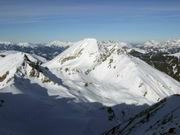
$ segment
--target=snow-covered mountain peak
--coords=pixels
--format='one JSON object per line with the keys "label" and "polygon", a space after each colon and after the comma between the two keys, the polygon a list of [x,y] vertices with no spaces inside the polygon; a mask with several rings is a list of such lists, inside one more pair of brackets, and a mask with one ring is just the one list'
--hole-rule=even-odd
{"label": "snow-covered mountain peak", "polygon": [[[95,39],[85,39],[75,43],[64,51],[58,51],[58,48],[65,50],[60,47],[39,46],[35,47],[22,47],[14,45],[2,45],[5,49],[0,52],[0,117],[1,124],[0,129],[0,134],[7,135],[11,134],[15,135],[26,134],[61,134],[96,135],[101,133],[117,124],[121,126],[117,128],[113,128],[112,135],[116,129],[117,134],[125,134],[129,132],[137,134],[165,134],[169,132],[177,132],[179,124],[179,118],[180,111],[178,103],[179,99],[171,100],[167,99],[167,102],[161,99],[174,94],[180,93],[180,84],[176,81],[164,73],[157,70],[141,60],[131,55],[133,53],[128,53],[129,48],[127,48],[125,43],[120,43],[113,41],[109,41],[105,43],[99,42]],[[4,51],[7,50],[15,50],[12,48],[21,48],[21,52],[30,52],[31,54],[14,51]],[[146,61],[151,62],[151,53],[150,56],[139,55],[148,59]],[[164,58],[159,55],[156,60],[161,63]],[[47,53],[57,53],[52,58],[48,57]],[[40,56],[46,56],[46,58],[53,59],[48,62]],[[169,59],[168,63],[175,59],[175,63],[180,62],[173,57],[173,59]],[[147,50],[157,50],[160,48],[147,48]],[[172,56],[179,55],[175,51]],[[153,107],[147,108],[149,104]],[[163,67],[167,66],[163,62]],[[174,63],[170,64],[174,67]],[[146,108],[148,110],[141,111]],[[152,105],[157,102],[158,104]]]}
{"label": "snow-covered mountain peak", "polygon": [[178,40],[168,40],[162,44],[166,47],[170,47],[168,48],[173,47],[180,47],[180,39],[176,39]]}
{"label": "snow-covered mountain peak", "polygon": [[23,47],[27,47],[34,46],[30,43],[26,42],[21,42],[17,43],[18,46]]}
{"label": "snow-covered mountain peak", "polygon": [[23,77],[30,78],[35,78],[41,80],[41,82],[50,81],[42,71],[43,69],[40,67],[41,61],[40,61],[34,57],[29,54],[20,52],[13,52],[11,53],[7,53],[4,55],[3,53],[3,58],[0,59],[0,63],[2,64],[0,68],[0,88],[6,87],[7,86],[15,82],[14,81],[14,80],[17,76],[21,78]]}
{"label": "snow-covered mountain peak", "polygon": [[85,66],[92,65],[93,62],[96,58],[98,54],[99,56],[99,50],[98,46],[97,41],[96,39],[84,39],[84,40],[74,43],[72,46],[63,52],[51,61],[46,64],[47,65],[51,67],[60,67],[62,65],[69,65],[71,63],[75,63],[75,66],[81,65]]}
{"label": "snow-covered mountain peak", "polygon": [[2,64],[0,68],[0,77],[1,75],[0,87],[6,86],[10,80],[14,79],[14,76],[18,70],[23,64],[24,60],[24,54],[19,52],[20,53],[16,53],[5,55],[4,58],[0,59],[0,63]]}
{"label": "snow-covered mountain peak", "polygon": [[152,48],[156,47],[155,48],[159,46],[160,43],[154,40],[149,40],[144,43],[144,47],[154,47]]}
{"label": "snow-covered mountain peak", "polygon": [[53,41],[52,41],[46,44],[46,46],[52,47],[50,46],[60,47],[67,48],[73,44],[73,42],[66,41],[66,42],[61,41],[57,40]]}
{"label": "snow-covered mountain peak", "polygon": [[126,42],[117,41],[111,40],[107,40],[109,41],[98,41],[98,44],[105,46],[113,46],[111,45],[115,46],[119,46],[121,48],[129,48],[132,46],[130,44]]}
{"label": "snow-covered mountain peak", "polygon": [[98,47],[97,40],[92,38],[93,39],[89,38],[87,38],[78,42],[73,45],[77,50],[78,48],[81,49],[85,50],[85,51],[90,53],[96,51],[97,51]]}
{"label": "snow-covered mountain peak", "polygon": [[13,44],[12,43],[8,41],[0,41],[0,44],[9,45]]}
{"label": "snow-covered mountain peak", "polygon": [[[46,66],[56,74],[59,75],[66,80],[69,80],[71,85],[76,87],[80,93],[75,93],[89,101],[99,102],[106,105],[110,104],[110,105],[124,102],[128,104],[143,104],[145,103],[150,104],[154,103],[163,98],[169,95],[177,94],[180,86],[178,82],[177,82],[167,75],[155,69],[141,60],[130,55],[126,51],[126,49],[120,47],[120,46],[112,44],[113,45],[108,45],[98,44],[97,40],[93,39],[86,39],[76,43],[52,60],[44,64],[43,66]],[[86,95],[86,88],[81,88],[83,83],[86,85],[87,89],[97,96]],[[96,85],[100,85],[97,89]],[[112,100],[106,100],[110,98]],[[90,88],[87,86],[90,85]],[[98,96],[99,98],[95,97]]]}
{"label": "snow-covered mountain peak", "polygon": [[126,50],[117,44],[100,44],[96,39],[92,39],[88,38],[75,43],[69,48],[56,57],[51,61],[50,61],[44,65],[47,66],[50,68],[57,68],[66,67],[77,68],[83,71],[89,70],[96,67],[99,64],[105,61],[109,56],[114,55],[126,54]]}
{"label": "snow-covered mountain peak", "polygon": [[4,58],[1,59],[1,64],[2,64],[0,68],[0,72],[3,73],[1,72],[6,72],[6,70],[11,70],[15,68],[16,69],[22,65],[23,65],[24,62],[28,60],[33,62],[37,62],[37,60],[30,55],[25,53],[19,52],[12,52],[14,53],[4,55]]}

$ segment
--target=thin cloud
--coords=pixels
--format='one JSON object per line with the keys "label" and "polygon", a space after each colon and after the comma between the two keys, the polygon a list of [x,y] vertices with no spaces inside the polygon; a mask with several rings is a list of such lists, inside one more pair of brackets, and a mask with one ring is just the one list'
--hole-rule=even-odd
{"label": "thin cloud", "polygon": [[[13,4],[7,5],[9,4],[0,5],[0,19],[1,17],[0,23],[33,23],[47,21],[48,19],[51,21],[58,21],[58,19],[63,19],[67,20],[74,17],[81,18],[87,17],[91,18],[106,17],[132,17],[134,18],[135,16],[141,18],[146,17],[147,15],[151,17],[161,17],[159,18],[166,17],[172,18],[175,17],[179,17],[180,12],[180,8],[178,5],[164,6],[158,5],[160,6],[147,6],[149,5],[141,6],[142,5],[137,6],[111,3],[100,4],[94,3],[89,4],[91,3],[86,4],[84,3],[72,4],[73,2],[70,4],[61,3],[61,2],[57,4],[52,4],[52,3],[48,5],[47,3],[45,4],[40,5],[40,3],[36,4],[29,4],[31,5],[25,4],[19,4],[11,5]],[[76,22],[76,18],[70,20]]]}

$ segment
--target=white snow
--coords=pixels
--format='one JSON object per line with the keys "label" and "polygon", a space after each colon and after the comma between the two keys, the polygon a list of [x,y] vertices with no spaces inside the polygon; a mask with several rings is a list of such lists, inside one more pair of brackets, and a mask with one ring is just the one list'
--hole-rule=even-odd
{"label": "white snow", "polygon": [[180,60],[180,52],[177,53],[171,54],[170,55],[170,56],[174,56],[179,58]]}
{"label": "white snow", "polygon": [[[174,80],[174,79],[152,67],[141,60],[132,56],[127,53],[128,49],[127,45],[123,44],[108,42],[103,44],[94,39],[89,38],[75,43],[70,47],[50,61],[46,62],[46,60],[39,56],[15,51],[0,52],[0,54],[4,54],[6,57],[0,57],[0,101],[2,98],[5,102],[0,108],[0,120],[3,124],[0,127],[0,134],[7,135],[11,134],[16,135],[22,135],[41,134],[45,135],[58,134],[63,134],[70,135],[74,134],[83,135],[97,135],[112,127],[123,119],[127,119],[138,112],[146,106],[145,104],[151,105],[168,96],[180,93],[180,83]],[[126,110],[126,116],[123,117],[117,113],[117,119],[108,120],[108,113],[105,106],[110,106],[118,112],[122,110]],[[40,65],[36,65],[40,61],[45,64]],[[26,60],[25,55],[27,56],[30,61]],[[4,80],[2,77],[6,75]]]}
{"label": "white snow", "polygon": [[128,49],[128,53],[129,52],[133,50],[134,50],[143,54],[147,53],[147,50],[142,49],[138,48],[132,48]]}
{"label": "white snow", "polygon": [[[156,102],[160,99],[173,94],[179,93],[180,84],[176,81],[167,75],[155,69],[147,64],[141,60],[128,55],[125,50],[118,46],[98,46],[96,39],[86,39],[76,43],[71,47],[52,60],[43,65],[46,66],[54,72],[59,77],[63,78],[65,84],[69,86],[73,89],[73,94],[77,95],[79,99],[84,99],[91,102],[99,102],[105,105],[113,105],[121,103],[134,104],[145,104],[143,103],[151,104]],[[84,87],[85,83],[89,83],[88,87]]]}
{"label": "white snow", "polygon": [[159,47],[160,45],[160,43],[154,40],[149,40],[144,43],[144,47]]}
{"label": "white snow", "polygon": [[0,41],[0,44],[11,45],[12,43],[8,41]]}
{"label": "white snow", "polygon": [[23,47],[27,47],[31,46],[30,43],[26,42],[21,42],[16,45]]}
{"label": "white snow", "polygon": [[180,99],[180,95],[176,95],[169,97],[150,107],[144,111],[138,114],[127,121],[125,121],[121,124],[114,128],[112,126],[111,131],[105,135],[117,135],[121,134],[136,135],[145,135],[143,134],[149,135],[158,134],[156,135],[162,134],[166,134],[171,135],[171,134],[175,135],[179,135],[180,133],[180,104],[179,106]]}
{"label": "white snow", "polygon": [[51,46],[64,47],[65,48],[70,46],[74,43],[72,42],[67,41],[65,42],[57,40],[53,41],[52,41],[46,44],[46,46]]}

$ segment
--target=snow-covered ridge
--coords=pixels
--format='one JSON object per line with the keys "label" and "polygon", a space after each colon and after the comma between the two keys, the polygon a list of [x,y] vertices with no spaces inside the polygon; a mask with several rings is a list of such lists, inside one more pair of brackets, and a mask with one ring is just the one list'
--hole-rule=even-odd
{"label": "snow-covered ridge", "polygon": [[[180,84],[176,81],[167,75],[155,69],[139,59],[132,56],[128,54],[128,48],[115,43],[109,44],[109,42],[105,44],[100,43],[95,39],[84,39],[84,40],[74,43],[71,47],[67,49],[52,60],[47,62],[43,64],[43,66],[49,68],[51,72],[59,78],[64,81],[67,86],[74,90],[73,92],[68,90],[68,92],[75,96],[78,100],[82,101],[95,102],[99,102],[105,105],[113,105],[118,104],[124,102],[128,104],[145,104],[143,103],[151,104],[156,102],[165,97],[170,95],[179,93]],[[23,59],[22,55],[17,59]],[[6,74],[4,71],[1,75],[2,76]],[[40,60],[37,56],[33,56],[37,59]],[[0,60],[5,59],[6,58],[0,58]],[[88,89],[89,93],[85,90]],[[85,86],[89,86],[90,84],[90,88]],[[41,61],[45,62],[43,59]],[[96,86],[99,85],[99,87]]]}
{"label": "snow-covered ridge", "polygon": [[12,43],[8,41],[0,41],[0,44],[9,45],[13,44]]}
{"label": "snow-covered ridge", "polygon": [[172,135],[170,134],[179,135],[180,133],[180,104],[179,106],[180,99],[180,95],[173,95],[173,96],[166,98],[148,108],[141,112],[137,114],[133,117],[127,121],[122,122],[122,124],[117,125],[119,126],[114,127],[109,131],[108,131],[103,135],[118,135],[120,134],[133,135],[148,134],[146,135],[161,134],[165,134]]}
{"label": "snow-covered ridge", "polygon": [[109,46],[114,45],[125,48],[131,48],[132,47],[130,43],[120,41],[116,40],[118,41],[114,40],[108,40],[106,41],[98,41],[98,44],[101,44],[105,46]]}
{"label": "snow-covered ridge", "polygon": [[156,47],[154,48],[159,47],[160,47],[160,43],[154,40],[150,40],[148,41],[147,41],[144,43],[144,47]]}
{"label": "snow-covered ridge", "polygon": [[51,46],[49,47],[53,46],[60,47],[67,48],[73,44],[73,42],[65,41],[65,42],[57,40],[53,41],[52,41],[48,43],[46,43],[46,46]]}
{"label": "snow-covered ridge", "polygon": [[[141,60],[129,54],[129,46],[119,45],[121,43],[109,42],[103,43],[89,38],[75,43],[68,48],[53,59],[49,61],[47,61],[37,55],[13,51],[0,51],[0,120],[3,124],[0,127],[0,134],[7,135],[11,134],[15,135],[26,134],[26,135],[37,134],[49,135],[53,133],[58,134],[65,134],[69,135],[73,134],[82,135],[95,135],[100,134],[119,123],[126,123],[122,120],[127,120],[134,115],[144,109],[149,105],[156,103],[165,97],[175,94],[180,93],[180,84],[172,78],[150,66]],[[53,48],[59,48],[57,47],[50,47],[44,46],[44,48],[39,48],[40,54],[46,54]],[[144,115],[137,115],[144,120],[147,116],[146,113],[140,113]],[[177,104],[166,107],[172,109],[177,106],[178,100],[175,100]],[[152,112],[156,115],[152,115],[153,119],[162,118],[157,116],[155,111]],[[135,129],[142,129],[144,125],[140,125]],[[160,114],[165,111],[164,110],[160,110]],[[26,50],[23,46],[21,50]],[[154,121],[149,123],[153,125]],[[164,101],[162,105],[166,105]],[[167,116],[163,114],[162,116]]]}
{"label": "snow-covered ridge", "polygon": [[21,42],[16,44],[19,46],[24,47],[32,47],[36,45],[31,43],[25,42]]}
{"label": "snow-covered ridge", "polygon": [[180,51],[179,53],[169,54],[171,56],[178,57],[176,58],[180,59]]}
{"label": "snow-covered ridge", "polygon": [[11,46],[25,47],[26,48],[31,47],[31,48],[40,46],[55,47],[67,48],[73,44],[73,42],[65,41],[66,42],[56,40],[54,41],[52,41],[48,43],[36,43],[24,42],[20,42],[16,43],[5,41],[0,41],[0,45]]}
{"label": "snow-covered ridge", "polygon": [[[98,41],[97,40],[98,44],[108,45],[106,46],[111,45],[117,45],[121,47],[128,48],[136,47],[133,45],[139,46],[137,47],[154,48],[162,48],[166,47],[167,48],[176,47],[180,47],[180,39],[171,39],[173,40],[162,41],[148,40],[143,43],[138,44],[136,43],[132,43],[124,42],[117,40],[108,40]],[[32,46],[39,45],[43,45],[51,47],[51,46],[54,47],[62,47],[66,48],[74,44],[76,42],[67,41],[53,40],[55,41],[50,41],[47,43],[35,43],[23,42],[15,43],[7,41],[0,41],[0,44],[9,45],[15,45],[27,47]]]}
{"label": "snow-covered ridge", "polygon": [[[99,55],[98,53],[99,49],[97,45],[97,41],[94,39],[85,39],[87,40],[83,40],[76,43],[68,49],[66,50],[56,57],[51,61],[44,65],[48,65],[52,67],[56,66],[59,67],[59,63],[61,64],[65,64],[70,60],[76,60],[77,64],[76,65],[79,63],[83,63],[84,66],[91,64],[96,58],[95,58],[97,53]],[[92,57],[89,59],[88,59],[91,54]],[[57,62],[58,61],[60,62]]]}
{"label": "snow-covered ridge", "polygon": [[180,40],[178,39],[176,40],[171,40],[163,41],[159,42],[154,40],[149,40],[140,45],[139,46],[147,48],[167,48],[180,47]]}
{"label": "snow-covered ridge", "polygon": [[37,43],[21,42],[15,43],[7,41],[6,42],[2,42],[0,41],[1,46],[2,45],[13,46],[26,47],[36,47],[37,45],[41,45]]}
{"label": "snow-covered ridge", "polygon": [[166,41],[162,44],[164,44],[164,46],[171,47],[180,47],[180,39],[176,40],[170,40]]}
{"label": "snow-covered ridge", "polygon": [[[76,85],[80,85],[76,83],[77,81],[83,83],[91,86],[86,88],[100,98],[96,99],[94,96],[88,95],[83,89],[85,88],[78,89],[83,97],[89,101],[100,102],[107,105],[110,104],[114,104],[124,102],[128,104],[143,104],[145,103],[150,104],[154,103],[167,96],[174,94],[179,93],[180,84],[176,81],[167,75],[155,69],[147,64],[141,60],[130,55],[128,55],[127,50],[117,45],[106,45],[98,44],[97,40],[93,39],[85,39],[76,43],[71,47],[56,57],[52,60],[43,65],[46,66],[54,71],[66,80],[72,81],[71,84]],[[100,86],[97,91],[95,84]],[[107,98],[111,99],[111,101],[105,99]],[[104,87],[109,87],[109,90]],[[87,82],[90,84],[86,84]]]}
{"label": "snow-covered ridge", "polygon": [[7,52],[5,53],[0,53],[3,58],[0,59],[0,63],[2,64],[0,68],[0,88],[3,88],[8,86],[14,83],[14,79],[18,76],[22,77],[25,76],[31,80],[31,79],[35,78],[43,82],[51,82],[47,76],[43,73],[41,68],[40,67],[41,61],[38,59],[42,59],[38,56],[32,56],[26,53],[18,52]]}

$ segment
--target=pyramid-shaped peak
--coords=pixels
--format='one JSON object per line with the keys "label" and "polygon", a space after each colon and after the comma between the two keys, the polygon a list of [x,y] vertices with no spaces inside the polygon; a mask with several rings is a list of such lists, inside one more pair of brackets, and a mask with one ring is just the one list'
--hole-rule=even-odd
{"label": "pyramid-shaped peak", "polygon": [[75,43],[73,46],[85,47],[89,47],[88,48],[90,47],[92,50],[93,47],[97,48],[98,46],[97,40],[93,38],[88,38],[84,39]]}

